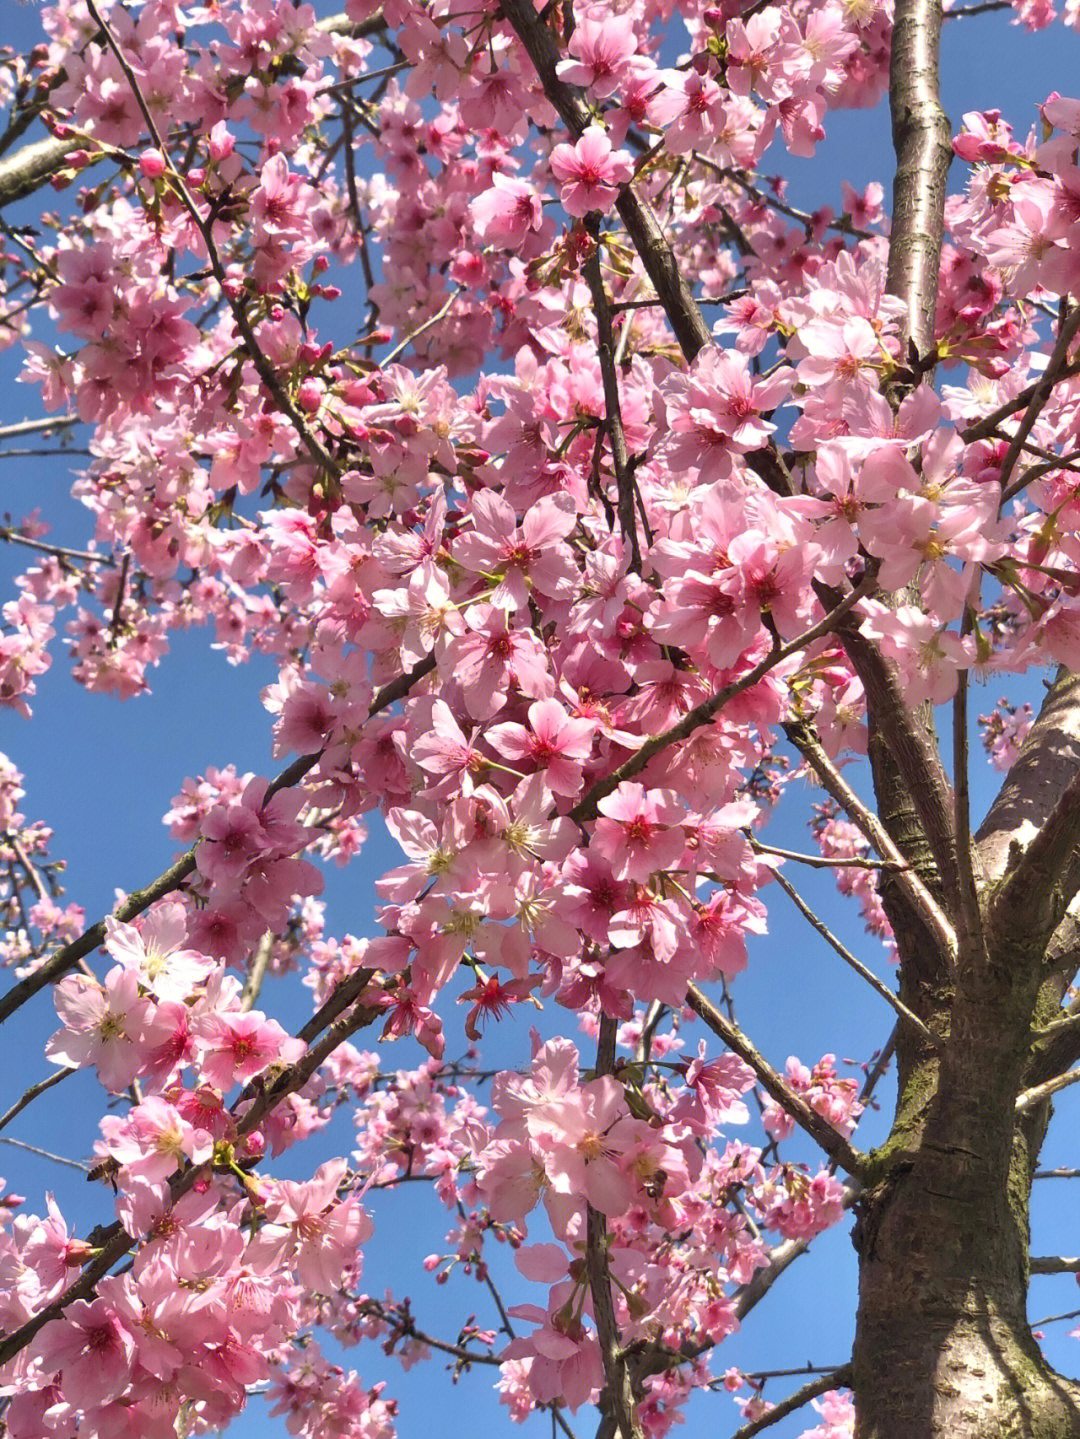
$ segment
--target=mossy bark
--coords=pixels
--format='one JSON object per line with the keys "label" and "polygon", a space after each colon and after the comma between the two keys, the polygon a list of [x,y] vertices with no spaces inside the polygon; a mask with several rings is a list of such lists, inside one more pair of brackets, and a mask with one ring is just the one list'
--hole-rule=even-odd
{"label": "mossy bark", "polygon": [[1007,954],[971,965],[955,985],[949,1006],[950,1028],[939,1058],[910,1061],[891,1138],[877,1155],[872,1183],[859,1207],[854,1239],[860,1256],[860,1293],[853,1367],[858,1439],[1080,1439],[1080,1387],[1050,1370],[1031,1335],[1026,1316],[1031,1181],[1048,1116],[1048,1104],[1018,1117],[1014,1105],[1028,1072],[1030,1023],[1039,993],[1027,955]]}

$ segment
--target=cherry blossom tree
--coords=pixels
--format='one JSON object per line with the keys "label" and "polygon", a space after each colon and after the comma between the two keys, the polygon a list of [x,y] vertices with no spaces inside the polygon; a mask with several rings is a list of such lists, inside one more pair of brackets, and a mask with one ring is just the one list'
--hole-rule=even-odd
{"label": "cherry blossom tree", "polygon": [[[2,605],[0,702],[30,720],[37,679],[66,651],[78,685],[139,704],[177,631],[201,627],[231,664],[262,655],[277,774],[175,775],[173,866],[88,922],[13,761],[0,760],[3,1023],[51,1002],[56,1033],[27,1059],[4,1130],[80,1069],[94,1072],[101,1094],[86,1210],[13,1195],[0,1204],[0,1429],[10,1439],[171,1439],[225,1428],[258,1393],[304,1439],[391,1439],[393,1376],[349,1369],[346,1351],[371,1338],[404,1363],[439,1354],[465,1383],[495,1383],[513,1423],[540,1412],[570,1439],[595,1405],[602,1439],[663,1439],[694,1393],[716,1389],[717,1423],[748,1439],[804,1409],[805,1439],[1078,1439],[1080,1384],[1053,1371],[1027,1319],[1030,1274],[1077,1275],[1080,1261],[1033,1249],[1028,1206],[1056,1096],[1080,1071],[1080,479],[1080,99],[1036,95],[1026,139],[991,111],[948,122],[939,99],[940,0],[548,0],[349,0],[339,15],[287,0],[61,0],[40,10],[41,43],[0,57],[0,337],[17,360],[29,414],[0,427],[0,453],[79,452],[83,540],[61,545],[41,508],[0,530],[26,563]],[[891,1038],[867,1033],[860,1080],[829,1055],[769,1056],[735,1018],[779,907],[789,906],[890,1013]],[[853,1353],[783,1397],[725,1359],[724,1344],[821,1233],[849,1223],[860,1267]],[[875,183],[804,213],[764,165],[810,161],[836,110],[890,107],[895,146]],[[450,1228],[442,1254],[401,1257],[402,1294],[366,1292],[363,1257],[406,1181],[427,1183]],[[326,863],[348,864],[379,825],[396,857],[338,935],[321,898]],[[423,1319],[425,1294],[452,1275],[481,1285],[493,1318],[439,1333]],[[860,956],[799,887],[806,867],[828,870],[866,931]],[[1080,26],[1076,1],[1016,0],[1018,27]],[[971,815],[976,726],[1002,782],[986,814]],[[291,972],[311,991],[312,1016],[295,1027],[274,986]],[[337,1158],[304,1166],[304,1141],[351,1120]],[[860,1146],[860,1120],[885,1101],[882,1143]],[[1009,690],[973,722],[972,681]],[[965,27],[1006,0],[946,12]],[[483,1067],[493,1035],[516,1059]]]}

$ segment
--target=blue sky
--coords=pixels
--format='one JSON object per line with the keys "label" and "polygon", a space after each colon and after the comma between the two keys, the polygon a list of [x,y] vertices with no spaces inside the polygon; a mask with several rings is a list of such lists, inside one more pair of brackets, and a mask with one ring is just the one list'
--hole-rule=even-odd
{"label": "blue sky", "polygon": [[[53,854],[68,860],[67,895],[85,906],[90,921],[112,907],[115,887],[137,888],[170,863],[176,849],[160,819],[184,777],[224,763],[272,775],[268,721],[258,690],[275,676],[265,660],[231,668],[205,632],[171,635],[167,661],[150,675],[152,694],[126,703],[87,694],[72,682],[62,650],[38,686],[33,723],[0,710],[0,747],[26,775],[25,814],[54,828]],[[811,1063],[825,1051],[863,1061],[889,1033],[892,1015],[793,915],[782,894],[770,898],[770,935],[752,944],[750,967],[735,987],[740,1022],[779,1067],[791,1052]],[[846,1224],[823,1237],[722,1350],[715,1366],[754,1369],[844,1362],[849,1354],[854,1312],[855,1265]],[[1032,38],[995,14],[947,24],[943,52],[944,99],[955,130],[965,110],[999,107],[1022,135],[1035,117],[1034,105],[1053,89],[1076,94],[1080,38],[1059,26]],[[368,1246],[366,1278],[371,1291],[413,1295],[418,1323],[450,1339],[466,1314],[475,1311],[481,1324],[495,1323],[489,1298],[464,1276],[438,1289],[419,1267],[424,1255],[439,1249],[452,1219],[420,1185],[376,1199],[376,1239]],[[491,1372],[480,1368],[451,1390],[438,1357],[406,1374],[376,1346],[366,1344],[342,1359],[371,1383],[383,1378],[400,1402],[400,1439],[432,1439],[510,1422],[490,1390]],[[888,181],[891,155],[887,109],[830,115],[827,140],[813,161],[774,160],[789,176],[794,204],[840,206],[840,182]],[[8,460],[0,470],[0,509],[18,516],[38,505],[54,521],[59,542],[83,543],[90,533],[85,514],[65,495],[77,461]],[[89,1152],[102,1095],[91,1076],[78,1074],[16,1121],[8,1134],[79,1159]],[[101,1215],[104,1199],[76,1173],[13,1148],[0,1149],[0,1171],[39,1213],[50,1188],[69,1214],[85,1216],[83,1232]],[[376,821],[368,848],[348,870],[327,872],[328,932],[371,933],[372,879],[396,860]],[[51,1004],[45,994],[21,1012],[0,1081],[0,1111],[30,1083],[49,1072],[40,1047],[56,1023]],[[1075,1191],[1063,1180],[1035,1186],[1034,1252],[1077,1252]],[[884,971],[876,944],[861,934],[857,915],[837,905],[829,876],[799,876],[800,887],[862,958]],[[687,1439],[729,1433],[739,1418],[728,1397],[697,1397],[688,1409]],[[1044,1164],[1074,1163],[1080,1086],[1063,1094]],[[0,356],[1,423],[36,414],[33,391],[12,385],[14,356]],[[1074,1308],[1080,1301],[1071,1278],[1035,1280],[1032,1317]],[[526,1050],[526,1020],[510,1020],[485,1043],[485,1060],[516,1065]],[[323,1157],[350,1150],[349,1125],[343,1121],[287,1162],[310,1171]],[[5,40],[19,46],[37,39],[37,11],[4,0]],[[265,991],[266,1007],[293,1026],[306,1017],[306,990]],[[1066,1372],[1080,1372],[1080,1349],[1060,1324],[1047,1332],[1049,1357]],[[239,1439],[286,1434],[255,1402],[233,1428]],[[974,808],[980,814],[994,791],[995,779],[976,753]],[[8,546],[0,555],[3,599],[28,556]],[[384,1064],[410,1066],[420,1056],[405,1042],[386,1052]],[[881,1117],[870,1115],[858,1137],[864,1148],[881,1137]],[[811,1421],[806,1413],[774,1428],[777,1439],[800,1433]],[[1003,689],[998,686],[973,692],[973,710],[989,709]],[[459,1010],[449,1019],[448,1053],[463,1050]],[[784,829],[781,817],[766,837],[798,846],[806,837]],[[510,1298],[524,1299],[526,1286],[498,1262]],[[592,1415],[582,1411],[575,1427],[580,1439],[592,1434]],[[538,1416],[525,1427],[531,1436],[546,1434],[550,1421]],[[565,1016],[545,1011],[543,1025],[555,1028]],[[765,1391],[775,1400],[787,1392],[786,1380]],[[791,1156],[809,1155],[792,1140]]]}

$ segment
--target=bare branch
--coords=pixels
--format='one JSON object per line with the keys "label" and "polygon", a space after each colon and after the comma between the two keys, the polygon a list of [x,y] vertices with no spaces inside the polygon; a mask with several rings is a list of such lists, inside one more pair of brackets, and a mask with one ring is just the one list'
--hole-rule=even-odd
{"label": "bare branch", "polygon": [[621,532],[630,550],[630,569],[639,574],[641,569],[641,557],[635,512],[634,481],[630,466],[622,420],[618,378],[615,362],[611,306],[602,274],[599,217],[591,217],[588,226],[595,247],[584,267],[584,275],[590,291],[597,328],[597,350],[603,384],[605,407],[604,428],[607,434],[616,483],[617,510]]}
{"label": "bare branch", "polygon": [[414,341],[441,321],[447,315],[458,296],[464,292],[464,286],[459,286],[452,290],[440,308],[433,314],[419,324],[396,345],[381,361],[382,366],[386,366],[396,361],[409,347]]}
{"label": "bare branch", "polygon": [[899,998],[878,976],[858,959],[828,928],[820,918],[810,907],[780,871],[774,871],[774,879],[789,897],[816,932],[830,945],[840,958],[874,989],[894,1010],[902,1020],[912,1026],[930,1047],[939,1048],[941,1041]]}
{"label": "bare branch", "polygon": [[[960,952],[981,955],[985,953],[982,910],[976,880],[979,861],[972,842],[969,783],[968,678],[966,670],[959,670],[952,708],[954,812],[953,817],[955,840],[957,890],[956,917]],[[973,613],[970,602],[964,609],[961,631],[965,635],[970,631]]]}
{"label": "bare branch", "polygon": [[28,1087],[23,1094],[0,1118],[0,1132],[37,1097],[77,1071],[65,1068],[57,1071],[40,1081]]}
{"label": "bare branch", "polygon": [[1045,1316],[1033,1322],[1031,1326],[1034,1330],[1040,1328],[1044,1325],[1051,1323],[1074,1320],[1080,1316],[1080,1309],[1067,1312]]}
{"label": "bare branch", "polygon": [[56,1163],[79,1170],[85,1173],[91,1167],[86,1162],[72,1159],[6,1135],[0,1137],[0,1142],[26,1151]]}
{"label": "bare branch", "polygon": [[882,858],[890,863],[890,875],[895,874],[895,884],[904,894],[910,909],[937,941],[944,955],[952,962],[956,958],[957,942],[952,926],[918,875],[908,863],[879,818],[857,795],[825,752],[818,737],[809,725],[801,722],[784,726],[787,736],[803,756],[824,788],[841,806]]}
{"label": "bare branch", "polygon": [[[27,535],[22,535],[10,525],[0,525],[0,539],[9,544],[19,544],[26,545],[27,550],[37,550],[41,554],[49,554],[60,560],[81,560],[89,564],[104,564],[104,566],[115,566],[116,562],[109,554],[93,554],[88,550],[68,550],[60,544],[47,544],[41,540],[33,540]],[[6,459],[10,455],[17,455],[20,450],[0,450],[0,459]]]}
{"label": "bare branch", "polygon": [[743,831],[755,852],[771,855],[803,864],[811,868],[829,869],[848,868],[871,870],[893,869],[906,870],[911,867],[905,863],[861,857],[845,858],[809,854],[790,850],[759,841],[748,831]]}
{"label": "bare branch", "polygon": [[907,318],[901,321],[901,338],[904,349],[910,340],[919,358],[926,358],[934,349],[934,320],[937,301],[947,173],[952,157],[950,128],[940,102],[938,89],[941,0],[897,0],[892,38],[889,95],[896,162],[887,284],[888,292],[906,302]]}
{"label": "bare branch", "polygon": [[1015,1108],[1017,1113],[1023,1113],[1057,1092],[1080,1081],[1080,1067],[1068,1071],[1021,1093],[1016,1099]]}
{"label": "bare branch", "polygon": [[[59,430],[67,430],[83,422],[76,417],[46,417],[24,420],[0,427],[0,440],[7,440],[13,438],[20,438],[29,434],[48,433]],[[0,171],[4,168],[0,164]]]}
{"label": "bare branch", "polygon": [[980,0],[980,2],[972,5],[959,7],[945,11],[943,15],[943,20],[949,20],[1005,10],[1011,10],[1015,8],[1011,0]]}
{"label": "bare branch", "polygon": [[870,722],[889,752],[920,822],[945,894],[956,892],[958,876],[953,795],[935,742],[925,723],[908,706],[893,664],[884,658],[876,645],[862,634],[854,617],[840,629],[841,641],[864,687]]}
{"label": "bare branch", "polygon": [[1002,491],[1002,504],[1017,490],[1009,491],[1009,480],[1026,440],[1057,383],[1064,376],[1068,363],[1068,350],[1080,327],[1080,306],[1075,306],[1060,326],[1057,340],[1045,370],[1035,385],[1019,426],[1011,440],[999,473],[999,481]]}
{"label": "bare branch", "polygon": [[1080,1036],[1080,1013],[1072,1013],[1055,1020],[1036,1031],[1033,1037],[1036,1043],[1066,1034],[1075,1032]]}
{"label": "bare branch", "polygon": [[1030,1273],[1035,1274],[1047,1275],[1065,1273],[1075,1273],[1080,1274],[1080,1257],[1050,1256],[1043,1257],[1032,1257],[1030,1261]]}
{"label": "bare branch", "polygon": [[268,930],[261,937],[253,954],[249,971],[241,994],[240,1005],[241,1011],[246,1012],[251,1010],[258,999],[272,953],[275,940],[273,931]]}

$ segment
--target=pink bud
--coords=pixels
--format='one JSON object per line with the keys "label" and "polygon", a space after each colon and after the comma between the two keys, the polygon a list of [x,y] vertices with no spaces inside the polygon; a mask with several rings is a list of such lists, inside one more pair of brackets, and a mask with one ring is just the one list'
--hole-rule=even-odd
{"label": "pink bud", "polygon": [[145,150],[140,156],[138,162],[140,171],[144,177],[153,180],[161,177],[166,169],[166,161],[160,150],[153,148]]}
{"label": "pink bud", "polygon": [[302,382],[297,391],[297,398],[299,406],[308,413],[314,413],[319,409],[322,399],[322,387],[318,381],[309,377]]}
{"label": "pink bud", "polygon": [[442,1261],[442,1257],[437,1254],[431,1254],[424,1259],[423,1265],[424,1271],[430,1273],[438,1268]]}
{"label": "pink bud", "polygon": [[210,132],[208,151],[211,160],[218,162],[228,157],[233,151],[235,144],[235,138],[229,131],[223,121],[219,121]]}

